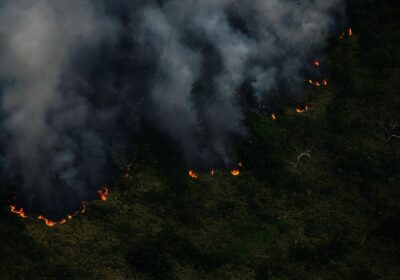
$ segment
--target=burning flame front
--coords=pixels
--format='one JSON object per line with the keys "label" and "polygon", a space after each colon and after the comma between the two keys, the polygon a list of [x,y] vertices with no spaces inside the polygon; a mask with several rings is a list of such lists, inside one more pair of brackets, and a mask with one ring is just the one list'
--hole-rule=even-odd
{"label": "burning flame front", "polygon": [[[72,214],[68,214],[66,218],[61,219],[57,221],[54,221],[47,218],[42,215],[37,216],[38,221],[39,220],[44,221],[45,225],[49,227],[53,227],[58,224],[64,224],[75,216],[80,212],[82,214],[86,211],[86,207],[85,202],[82,202],[82,207],[80,211],[76,211]],[[24,208],[17,209],[17,205],[10,205],[10,211],[15,214],[25,219],[29,217],[28,216],[25,212]],[[103,187],[102,189],[98,191],[99,196],[102,201],[106,201],[109,194],[109,191],[107,187]]]}

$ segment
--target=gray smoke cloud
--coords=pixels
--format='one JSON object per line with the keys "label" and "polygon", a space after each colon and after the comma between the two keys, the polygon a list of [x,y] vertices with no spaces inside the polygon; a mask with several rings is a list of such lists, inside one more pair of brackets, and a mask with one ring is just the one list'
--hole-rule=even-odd
{"label": "gray smoke cloud", "polygon": [[86,196],[88,189],[99,188],[105,181],[111,153],[135,132],[139,121],[150,123],[180,146],[189,166],[206,167],[231,164],[236,160],[232,145],[234,137],[247,134],[243,122],[247,104],[240,103],[239,90],[244,83],[250,81],[253,97],[257,104],[267,102],[270,92],[283,91],[289,96],[299,95],[306,74],[305,69],[312,55],[323,50],[331,33],[343,17],[344,7],[342,0],[254,0],[250,1],[230,0],[163,0],[139,1],[43,0],[4,0],[0,5],[0,43],[1,137],[3,173],[10,183],[21,187],[23,192],[39,196],[38,201],[51,201],[48,212],[62,205],[70,208],[69,200],[78,201]]}
{"label": "gray smoke cloud", "polygon": [[[84,197],[86,184],[91,181],[100,184],[95,170],[99,163],[93,163],[96,159],[105,160],[101,137],[91,130],[88,124],[91,112],[86,100],[72,90],[68,91],[61,85],[68,79],[72,80],[73,72],[72,61],[78,52],[88,51],[112,34],[113,22],[96,12],[88,2],[76,0],[66,1],[43,0],[37,1],[13,0],[2,2],[0,9],[0,74],[3,84],[1,96],[2,124],[2,134],[6,135],[5,152],[5,163],[7,175],[18,174],[13,180],[27,193],[36,194],[41,201],[56,200],[58,205],[64,203],[57,200],[70,197]],[[82,176],[87,177],[83,181]]]}
{"label": "gray smoke cloud", "polygon": [[[302,71],[306,63],[310,63],[310,55],[316,50],[322,50],[325,46],[328,36],[337,23],[334,16],[343,12],[342,0],[316,0],[312,1],[266,0],[243,1],[237,0],[190,0],[184,1],[172,0],[159,3],[147,2],[138,14],[139,33],[146,46],[152,47],[158,71],[150,91],[150,97],[153,102],[153,112],[161,128],[166,131],[181,144],[189,161],[206,162],[221,161],[225,164],[230,164],[234,160],[232,150],[232,135],[245,134],[246,130],[243,124],[244,115],[237,96],[239,88],[247,79],[251,79],[256,101],[261,103],[266,101],[270,92],[276,90],[286,90],[290,96],[298,94],[304,79]],[[208,97],[201,99],[201,105],[196,104],[196,95],[193,85],[198,82],[205,84],[207,90],[197,93]],[[213,70],[207,69],[206,65]]]}

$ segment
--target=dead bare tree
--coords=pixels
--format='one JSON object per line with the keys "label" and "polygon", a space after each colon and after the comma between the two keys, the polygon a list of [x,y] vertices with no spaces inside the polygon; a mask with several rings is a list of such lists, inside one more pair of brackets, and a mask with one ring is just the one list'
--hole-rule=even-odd
{"label": "dead bare tree", "polygon": [[303,150],[298,149],[300,148],[296,148],[297,152],[297,156],[295,161],[290,161],[289,163],[294,166],[294,169],[297,169],[301,161],[304,157],[311,158],[311,152],[313,148],[313,147]]}
{"label": "dead bare tree", "polygon": [[360,245],[360,246],[364,246],[363,245],[365,242],[369,234],[369,232],[366,232],[361,240]]}
{"label": "dead bare tree", "polygon": [[124,159],[121,168],[122,172],[124,177],[128,177],[130,174],[130,173],[132,170],[137,157],[137,153],[136,152],[131,160]]}
{"label": "dead bare tree", "polygon": [[400,140],[400,126],[398,122],[384,123],[382,122],[378,123],[382,126],[385,131],[386,139],[387,142],[392,141],[390,140],[395,139]]}
{"label": "dead bare tree", "polygon": [[304,230],[305,229],[301,228],[297,236],[297,237],[294,242],[295,244],[296,247],[301,241],[304,231]]}

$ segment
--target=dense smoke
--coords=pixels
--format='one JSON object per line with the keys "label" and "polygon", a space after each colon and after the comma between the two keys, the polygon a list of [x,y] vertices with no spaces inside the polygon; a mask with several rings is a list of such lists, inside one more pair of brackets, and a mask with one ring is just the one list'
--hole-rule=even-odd
{"label": "dense smoke", "polygon": [[[114,158],[118,158],[125,144],[137,132],[140,122],[150,124],[178,144],[190,167],[230,166],[235,161],[232,138],[247,134],[243,122],[245,112],[252,106],[266,102],[271,92],[284,92],[288,96],[299,96],[312,55],[321,51],[343,15],[342,0],[255,0],[251,1],[229,0],[162,0],[146,1],[36,0],[4,0],[0,5],[0,41],[1,147],[3,175],[7,183],[19,188],[46,212],[53,213],[57,209],[67,209],[73,207],[92,192],[105,184]],[[253,104],[240,102],[240,89],[247,82],[251,87]]]}

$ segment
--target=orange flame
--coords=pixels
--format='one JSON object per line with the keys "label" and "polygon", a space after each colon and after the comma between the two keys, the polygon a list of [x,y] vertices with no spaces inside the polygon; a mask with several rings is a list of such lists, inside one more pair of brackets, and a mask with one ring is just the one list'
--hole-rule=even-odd
{"label": "orange flame", "polygon": [[307,105],[303,108],[297,108],[295,109],[297,113],[303,113],[307,111],[308,110],[308,106]]}
{"label": "orange flame", "polygon": [[17,210],[15,205],[14,205],[10,205],[10,209],[12,213],[18,214],[21,218],[28,218],[28,217],[25,213],[23,208],[18,209]]}
{"label": "orange flame", "polygon": [[[37,218],[38,220],[42,220],[44,221],[46,226],[51,227],[53,227],[58,224],[64,224],[69,220],[73,218],[74,216],[78,214],[78,211],[76,211],[72,214],[68,214],[66,218],[61,219],[57,221],[55,221],[48,219],[41,215],[40,214]],[[10,205],[10,209],[12,213],[14,213],[18,215],[22,218],[28,218],[28,217],[25,213],[23,208],[17,209],[18,208],[14,205]],[[102,189],[98,191],[99,194],[102,201],[106,201],[109,193],[109,191],[107,187],[103,187]],[[86,207],[85,202],[82,202],[82,207],[80,211],[82,214],[86,212]]]}
{"label": "orange flame", "polygon": [[198,176],[196,172],[192,170],[191,169],[188,173],[188,174],[191,178],[196,179],[198,178]]}
{"label": "orange flame", "polygon": [[39,220],[43,220],[44,221],[46,226],[51,227],[55,226],[56,222],[50,220],[40,215],[37,217]]}
{"label": "orange flame", "polygon": [[347,33],[347,34],[349,37],[353,36],[353,33],[352,28],[348,28]]}
{"label": "orange flame", "polygon": [[212,176],[215,176],[216,174],[216,170],[214,169],[213,168],[210,172],[211,177]]}
{"label": "orange flame", "polygon": [[271,116],[272,120],[276,120],[276,116],[275,113],[272,113]]}
{"label": "orange flame", "polygon": [[349,27],[348,29],[339,36],[339,39],[343,39],[347,34],[348,37],[352,37],[353,36],[353,32],[352,28]]}
{"label": "orange flame", "polygon": [[[44,221],[46,226],[51,227],[55,226],[58,222],[58,224],[62,224],[66,223],[67,220],[65,219],[61,219],[61,220],[57,222],[46,218],[41,215],[40,214],[37,218]],[[10,205],[10,209],[12,213],[18,214],[21,218],[28,218],[28,217],[25,213],[23,208],[19,209],[20,210],[16,209],[16,206],[12,205]],[[68,215],[68,219],[72,219],[72,215]]]}
{"label": "orange flame", "polygon": [[241,172],[237,169],[235,169],[231,171],[231,175],[236,176],[238,176],[240,173]]}
{"label": "orange flame", "polygon": [[107,187],[103,187],[102,189],[98,191],[98,195],[99,194],[102,201],[106,201],[107,199],[107,197],[109,193],[109,191]]}

